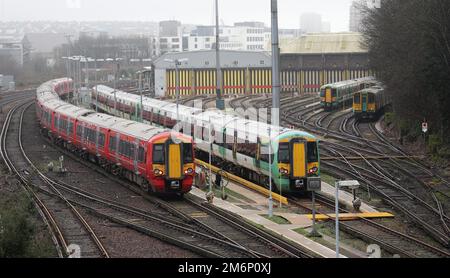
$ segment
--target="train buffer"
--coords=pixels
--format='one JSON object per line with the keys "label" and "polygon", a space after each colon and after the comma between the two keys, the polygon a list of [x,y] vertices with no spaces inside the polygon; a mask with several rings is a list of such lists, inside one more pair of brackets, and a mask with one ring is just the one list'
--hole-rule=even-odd
{"label": "train buffer", "polygon": [[[366,212],[362,213],[339,213],[339,220],[342,221],[348,221],[357,220],[361,218],[367,218],[365,219],[374,218],[393,218],[394,216],[393,214],[385,212]],[[316,217],[317,220],[322,221],[326,220],[333,219],[335,218],[335,214],[317,214]],[[308,214],[307,217],[312,220],[312,214]]]}

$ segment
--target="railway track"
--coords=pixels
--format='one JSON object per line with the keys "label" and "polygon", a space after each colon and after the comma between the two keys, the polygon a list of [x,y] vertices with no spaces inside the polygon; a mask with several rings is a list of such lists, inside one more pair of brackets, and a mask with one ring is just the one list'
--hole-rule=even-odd
{"label": "railway track", "polygon": [[[412,237],[404,232],[400,232],[372,220],[364,218],[360,218],[352,221],[344,221],[340,222],[340,228],[344,231],[367,242],[378,244],[382,248],[392,254],[400,255],[401,257],[418,258],[431,258],[435,257],[440,258],[446,258],[450,257],[450,251],[436,247],[422,240]],[[320,194],[317,198],[319,210],[316,212],[327,216],[331,219],[335,219],[329,214],[334,214],[335,201],[321,195]],[[304,204],[301,200],[293,198],[289,198],[290,203],[305,209],[309,212],[312,212],[312,207]],[[349,213],[349,211],[340,207],[340,213]]]}
{"label": "railway track", "polygon": [[237,221],[233,222],[228,220],[235,216],[213,213],[204,206],[194,203],[188,199],[184,200],[174,200],[164,201],[157,197],[142,192],[140,188],[128,182],[112,176],[101,168],[86,161],[65,150],[57,148],[72,159],[100,173],[106,177],[122,185],[143,197],[150,202],[155,204],[156,211],[146,212],[140,211],[135,208],[123,207],[118,203],[103,199],[91,193],[82,191],[61,182],[54,182],[59,190],[66,192],[68,200],[77,206],[94,214],[98,217],[105,218],[111,221],[178,246],[185,248],[207,257],[227,257],[262,258],[277,257],[281,258],[292,257],[312,257],[299,246],[295,247],[288,247],[290,244],[267,233],[255,231],[258,230],[241,219],[241,223],[236,227]]}
{"label": "railway track", "polygon": [[[392,160],[391,156],[395,154],[400,157],[404,155],[405,159],[397,159],[395,166],[405,174],[405,167],[399,167],[397,160],[402,161],[408,159],[409,155],[404,152],[398,152],[388,141],[362,137],[360,133],[354,133],[357,122],[353,119],[349,112],[341,113],[336,116],[331,113],[322,113],[312,102],[310,107],[305,106],[299,107],[292,104],[293,110],[283,110],[283,124],[302,128],[314,133],[319,133],[327,138],[335,139],[321,142],[322,156],[327,153],[329,157],[336,157],[337,162],[321,161],[325,171],[339,177],[357,179],[381,196],[387,202],[406,214],[438,242],[444,246],[449,246],[448,219],[443,210],[443,206],[433,193],[432,196],[435,206],[429,199],[423,200],[420,196],[429,192],[422,192],[418,195],[407,186],[408,180],[399,181],[386,168],[386,160]],[[362,162],[355,162],[345,159],[351,156],[359,158]],[[346,126],[351,123],[353,129],[350,133]],[[386,148],[392,151],[388,153],[381,151]],[[409,170],[409,179],[414,177]],[[370,161],[365,157],[371,157]],[[373,157],[381,157],[374,160]]]}
{"label": "railway track", "polygon": [[[4,123],[1,135],[1,155],[10,173],[15,175],[22,183],[25,189],[35,202],[41,215],[49,227],[59,256],[62,257],[73,255],[68,252],[74,251],[78,245],[83,257],[109,257],[108,253],[93,230],[85,219],[77,209],[53,186],[52,181],[46,177],[42,173],[28,158],[24,150],[22,143],[22,130],[23,116],[25,112],[33,103],[25,102],[15,106],[8,114]],[[54,193],[58,198],[56,199],[40,193],[35,188],[44,188],[48,191]]]}

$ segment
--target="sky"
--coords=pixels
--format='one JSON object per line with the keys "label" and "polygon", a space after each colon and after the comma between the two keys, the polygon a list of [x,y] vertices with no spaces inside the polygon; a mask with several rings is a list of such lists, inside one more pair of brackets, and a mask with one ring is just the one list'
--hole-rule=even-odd
{"label": "sky", "polygon": [[[63,21],[108,21],[112,20],[123,21],[127,20],[134,21],[156,21],[177,19],[184,24],[200,24],[209,25],[214,22],[213,7],[214,0],[0,0],[0,21],[34,21],[38,20]],[[303,13],[313,12],[321,14],[323,20],[331,22],[331,32],[348,31],[349,19],[349,10],[352,0],[278,0],[279,12],[279,22],[280,28],[299,28],[300,16]],[[270,0],[219,0],[220,14],[221,20],[228,25],[241,21],[262,21],[269,25],[271,17],[270,12]]]}

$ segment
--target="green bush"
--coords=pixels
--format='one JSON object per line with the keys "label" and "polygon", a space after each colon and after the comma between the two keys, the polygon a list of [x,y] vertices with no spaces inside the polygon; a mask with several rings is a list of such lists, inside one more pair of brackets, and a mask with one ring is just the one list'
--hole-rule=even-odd
{"label": "green bush", "polygon": [[[54,249],[50,239],[46,233],[39,234],[36,228],[38,224],[35,220],[37,217],[37,212],[30,198],[24,193],[16,193],[8,196],[4,194],[0,200],[0,258],[7,258],[42,257],[49,257],[54,256]],[[43,238],[36,238],[37,236]]]}
{"label": "green bush", "polygon": [[439,150],[442,146],[442,140],[440,136],[436,135],[430,135],[428,138],[428,151],[433,154],[438,154]]}
{"label": "green bush", "polygon": [[395,114],[391,112],[387,112],[389,113],[385,113],[385,122],[387,126],[388,124],[388,126],[392,124],[394,122],[395,118]]}

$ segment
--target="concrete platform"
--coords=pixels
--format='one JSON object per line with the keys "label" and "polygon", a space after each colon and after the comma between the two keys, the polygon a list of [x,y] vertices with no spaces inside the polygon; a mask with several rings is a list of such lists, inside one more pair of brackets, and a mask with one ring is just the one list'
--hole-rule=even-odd
{"label": "concrete platform", "polygon": [[[214,205],[220,208],[234,213],[243,217],[248,220],[261,225],[275,233],[299,244],[321,257],[328,258],[335,258],[336,256],[335,251],[316,242],[294,231],[294,229],[311,226],[311,221],[297,214],[277,213],[276,214],[290,219],[296,224],[285,225],[277,224],[260,215],[267,215],[267,209],[245,209],[235,204],[222,200],[219,198],[214,198]],[[206,201],[205,193],[197,188],[193,188],[190,194],[198,197]],[[345,258],[342,254],[340,257]]]}
{"label": "concrete platform", "polygon": [[[353,195],[345,191],[341,190],[339,190],[339,201],[346,205],[348,207],[353,207]],[[322,191],[318,194],[321,194],[331,198],[335,198],[335,187],[329,184],[322,181]],[[362,202],[360,209],[361,212],[370,212],[374,213],[378,212],[377,210],[366,203]]]}

